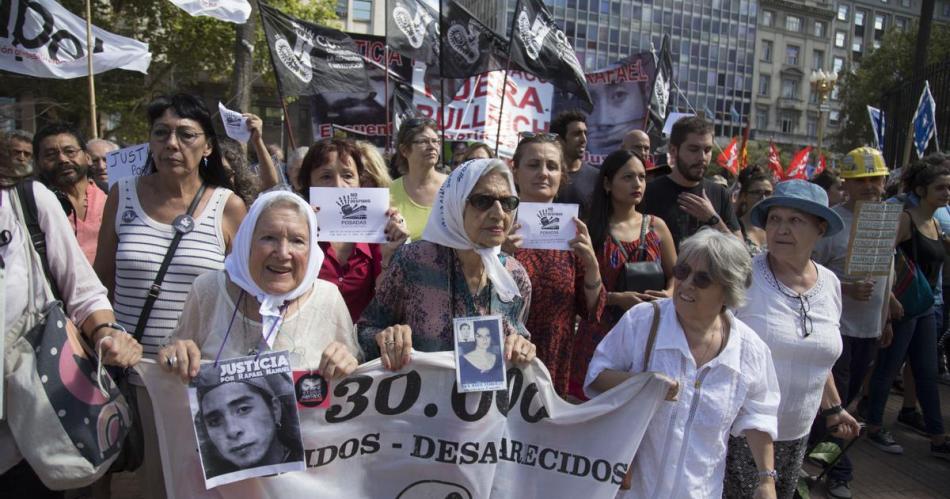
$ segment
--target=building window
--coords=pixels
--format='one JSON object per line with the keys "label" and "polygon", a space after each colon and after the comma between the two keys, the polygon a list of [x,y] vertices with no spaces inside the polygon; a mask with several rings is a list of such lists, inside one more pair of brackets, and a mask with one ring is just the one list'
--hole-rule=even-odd
{"label": "building window", "polygon": [[840,57],[834,57],[833,59],[833,63],[832,67],[833,71],[837,73],[841,73],[844,67],[844,62],[845,62],[844,58]]}
{"label": "building window", "polygon": [[764,130],[768,129],[769,119],[769,112],[768,108],[757,108],[756,113],[756,128],[760,130]]}
{"label": "building window", "polygon": [[865,11],[858,9],[855,12],[855,18],[854,22],[855,26],[864,26],[865,16],[866,15]]}
{"label": "building window", "polygon": [[353,0],[352,5],[352,20],[357,21],[368,22],[372,20],[372,0]]}
{"label": "building window", "polygon": [[815,21],[814,26],[814,36],[821,38],[825,38],[827,33],[827,24],[822,21]]}
{"label": "building window", "polygon": [[820,50],[813,50],[812,68],[816,70],[823,69],[824,67],[824,51]]}
{"label": "building window", "polygon": [[795,133],[796,127],[796,121],[793,115],[786,113],[782,113],[780,123],[782,132],[790,134]]}
{"label": "building window", "polygon": [[774,18],[774,12],[769,10],[763,10],[762,23],[763,26],[767,26],[769,27],[773,26]]}
{"label": "building window", "polygon": [[800,82],[798,79],[790,78],[782,78],[782,98],[791,99],[799,99]]}
{"label": "building window", "polygon": [[905,8],[910,8],[911,6],[911,0],[901,0],[901,6]]}
{"label": "building window", "polygon": [[789,65],[799,65],[799,59],[800,47],[792,45],[788,45],[786,48],[786,58],[785,63]]}
{"label": "building window", "polygon": [[839,5],[837,15],[837,19],[841,21],[849,21],[849,5]]}
{"label": "building window", "polygon": [[896,29],[903,32],[907,30],[908,24],[908,19],[903,17],[895,17],[894,21]]}
{"label": "building window", "polygon": [[759,84],[758,89],[758,95],[768,97],[770,94],[770,75],[766,74],[760,74]]}
{"label": "building window", "polygon": [[788,15],[785,20],[786,20],[785,24],[786,30],[793,32],[800,32],[802,27],[802,18],[795,16]]}
{"label": "building window", "polygon": [[829,113],[829,124],[834,125],[838,125],[840,122],[840,112],[837,110],[831,110]]}
{"label": "building window", "polygon": [[852,51],[857,54],[861,54],[863,51],[863,45],[861,41],[857,39],[853,41],[852,46]]}
{"label": "building window", "polygon": [[767,62],[772,62],[773,42],[769,40],[763,40],[762,61]]}
{"label": "building window", "polygon": [[818,122],[816,118],[810,116],[807,120],[806,128],[806,132],[809,137],[817,136],[817,131],[818,125],[817,127]]}
{"label": "building window", "polygon": [[874,22],[874,29],[879,31],[883,31],[886,26],[886,20],[884,15],[876,14]]}
{"label": "building window", "polygon": [[836,31],[835,40],[835,46],[838,48],[845,48],[846,44],[846,35],[845,31]]}
{"label": "building window", "polygon": [[343,19],[347,17],[348,4],[348,0],[338,0],[336,8],[336,14],[338,18]]}

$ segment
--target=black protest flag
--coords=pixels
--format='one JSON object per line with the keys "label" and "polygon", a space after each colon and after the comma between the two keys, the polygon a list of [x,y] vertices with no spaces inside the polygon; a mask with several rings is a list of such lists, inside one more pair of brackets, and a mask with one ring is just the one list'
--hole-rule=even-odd
{"label": "black protest flag", "polygon": [[438,58],[439,48],[439,14],[422,0],[390,0],[390,10],[387,14],[386,42],[390,49],[395,51],[406,57],[430,64],[435,64]]}
{"label": "black protest flag", "polygon": [[369,83],[362,57],[358,53],[355,43],[343,32],[301,20],[287,15],[261,2],[260,7],[262,21],[279,87],[282,95],[302,96],[336,92],[343,93],[365,92],[369,90]]}
{"label": "black protest flag", "polygon": [[589,104],[593,104],[588,89],[583,69],[577,59],[574,49],[564,33],[559,28],[541,0],[519,0],[515,13],[514,24],[512,30],[510,54],[512,63],[526,71],[551,82],[555,86],[576,95]]}
{"label": "black protest flag", "polygon": [[441,31],[444,35],[439,74],[445,78],[466,78],[490,71],[504,69],[508,43],[504,38],[493,31],[463,7],[453,0],[442,0]]}
{"label": "black protest flag", "polygon": [[[662,130],[665,122],[670,101],[673,74],[672,73],[671,41],[669,35],[665,34],[662,40],[660,53],[656,56],[656,71],[654,79],[652,91],[650,96],[649,117],[655,126]],[[647,123],[643,123],[645,129]]]}

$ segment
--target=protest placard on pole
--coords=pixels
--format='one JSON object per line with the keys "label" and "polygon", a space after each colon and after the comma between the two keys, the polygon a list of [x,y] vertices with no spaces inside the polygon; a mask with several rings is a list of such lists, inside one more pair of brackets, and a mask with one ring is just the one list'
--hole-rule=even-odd
{"label": "protest placard on pole", "polygon": [[846,275],[855,277],[886,276],[890,274],[900,216],[903,206],[897,203],[875,202],[862,202],[856,204],[849,243],[845,268]]}
{"label": "protest placard on pole", "polygon": [[142,144],[136,145],[110,152],[106,155],[107,169],[110,188],[121,179],[132,176],[139,176],[143,175],[149,152],[149,146],[147,142]]}

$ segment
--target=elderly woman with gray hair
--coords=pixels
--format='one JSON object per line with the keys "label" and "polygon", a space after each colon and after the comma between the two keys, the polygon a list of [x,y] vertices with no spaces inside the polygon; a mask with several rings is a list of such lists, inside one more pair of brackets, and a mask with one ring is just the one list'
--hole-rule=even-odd
{"label": "elderly woman with gray hair", "polygon": [[453,171],[440,188],[421,240],[402,247],[393,257],[383,276],[387,285],[380,288],[358,322],[358,336],[368,359],[379,357],[386,368],[397,370],[409,363],[412,349],[426,352],[453,350],[453,317],[500,315],[506,340],[504,345],[505,359],[525,364],[534,359],[536,348],[527,338],[524,322],[530,304],[531,284],[525,269],[517,260],[499,252],[511,228],[519,201],[511,172],[504,162],[496,159],[468,161]]}
{"label": "elderly woman with gray hair", "polygon": [[749,327],[735,317],[730,310],[743,304],[753,268],[747,250],[737,238],[711,229],[704,229],[681,244],[677,262],[673,269],[674,282],[672,298],[642,303],[630,309],[600,343],[590,364],[585,383],[585,393],[593,397],[644,371],[660,372],[679,384],[679,394],[658,410],[644,436],[624,483],[630,490],[620,496],[640,498],[667,497],[684,498],[721,496],[726,463],[727,434],[745,435],[763,477],[755,491],[755,498],[775,497],[772,442],[776,434],[776,413],[779,403],[779,388],[768,347]]}
{"label": "elderly woman with gray hair", "polygon": [[[820,186],[801,180],[789,180],[776,185],[773,196],[758,202],[751,210],[751,222],[766,231],[767,251],[753,258],[753,273],[748,302],[736,310],[736,316],[750,326],[769,347],[779,382],[781,401],[778,410],[778,433],[774,445],[777,476],[776,483],[777,498],[791,498],[796,488],[809,434],[817,414],[833,436],[846,439],[856,436],[860,430],[857,422],[842,408],[831,370],[842,350],[840,327],[842,304],[839,279],[830,270],[814,262],[811,255],[819,239],[835,234],[843,228],[842,218],[828,207],[828,196]],[[730,440],[725,497],[748,497],[759,479],[750,452],[751,439],[734,438]]]}

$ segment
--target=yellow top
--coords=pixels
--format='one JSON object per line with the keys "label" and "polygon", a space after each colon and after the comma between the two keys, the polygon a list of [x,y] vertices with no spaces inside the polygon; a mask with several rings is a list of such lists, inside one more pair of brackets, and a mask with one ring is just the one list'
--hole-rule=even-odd
{"label": "yellow top", "polygon": [[405,219],[409,234],[412,241],[420,240],[432,209],[432,206],[423,206],[412,200],[406,191],[404,185],[404,176],[393,181],[390,187],[390,202],[393,207],[397,208]]}

